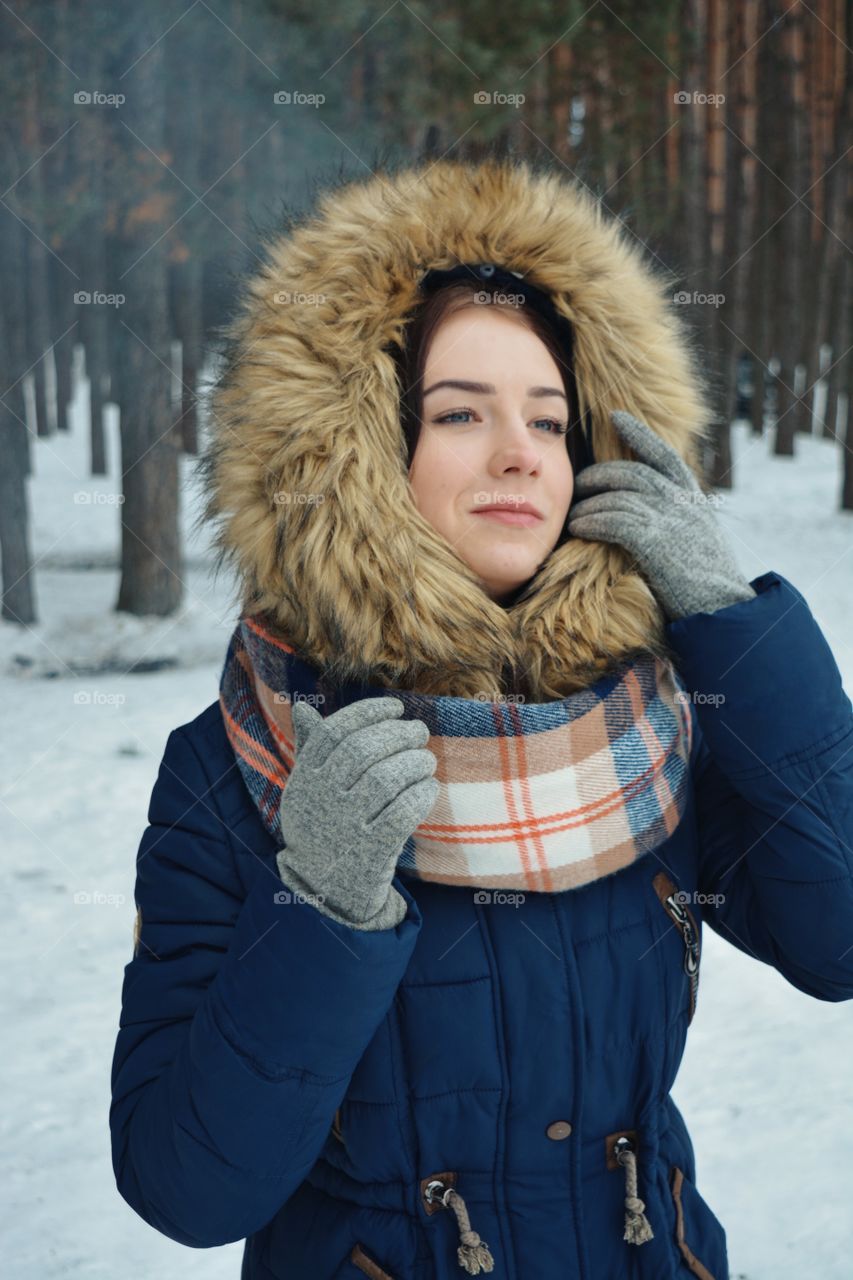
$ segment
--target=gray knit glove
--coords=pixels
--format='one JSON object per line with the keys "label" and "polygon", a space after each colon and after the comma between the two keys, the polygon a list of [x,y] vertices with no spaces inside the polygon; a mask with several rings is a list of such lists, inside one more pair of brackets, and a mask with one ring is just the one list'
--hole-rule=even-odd
{"label": "gray knit glove", "polygon": [[610,414],[615,429],[641,461],[617,460],[594,463],[578,472],[573,495],[585,499],[571,506],[567,527],[572,536],[621,544],[632,554],[669,621],[701,612],[710,613],[736,602],[754,598],[756,593],[740,571],[711,509],[714,495],[703,494],[694,473],[677,452],[648,426],[625,411],[617,410]]}
{"label": "gray knit glove", "polygon": [[433,808],[438,792],[436,755],[425,747],[430,732],[422,720],[397,720],[404,710],[403,702],[391,696],[358,700],[325,718],[304,700],[293,703],[292,712],[297,756],[283,791],[280,807],[281,832],[287,846],[276,854],[280,877],[290,889],[316,898],[313,904],[321,913],[360,929],[378,930],[397,926],[406,915],[406,901],[391,883],[398,858],[407,839]]}

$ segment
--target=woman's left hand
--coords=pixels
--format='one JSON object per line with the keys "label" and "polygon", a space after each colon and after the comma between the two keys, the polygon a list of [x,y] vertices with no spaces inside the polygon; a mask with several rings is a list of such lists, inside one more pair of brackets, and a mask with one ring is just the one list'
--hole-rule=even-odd
{"label": "woman's left hand", "polygon": [[677,452],[648,426],[625,411],[617,410],[609,415],[620,437],[642,461],[617,460],[594,463],[577,473],[573,496],[583,498],[570,507],[567,527],[571,536],[622,544],[634,557],[670,621],[699,612],[713,612],[732,603],[753,598],[756,594],[738,568],[710,506],[711,497],[702,492],[694,473]]}

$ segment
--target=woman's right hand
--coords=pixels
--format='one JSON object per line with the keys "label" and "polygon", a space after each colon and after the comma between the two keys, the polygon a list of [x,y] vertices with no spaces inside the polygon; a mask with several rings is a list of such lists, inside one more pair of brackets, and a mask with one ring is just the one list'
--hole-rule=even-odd
{"label": "woman's right hand", "polygon": [[405,901],[391,884],[399,855],[408,837],[432,810],[439,792],[433,774],[438,764],[435,755],[425,747],[430,732],[422,720],[398,720],[404,709],[402,701],[391,696],[359,700],[324,718],[307,701],[294,702],[292,712],[297,756],[283,791],[280,808],[281,831],[286,847],[278,852],[277,861],[282,880],[293,890],[316,897],[319,911],[361,928],[377,929],[395,926],[406,913]]}

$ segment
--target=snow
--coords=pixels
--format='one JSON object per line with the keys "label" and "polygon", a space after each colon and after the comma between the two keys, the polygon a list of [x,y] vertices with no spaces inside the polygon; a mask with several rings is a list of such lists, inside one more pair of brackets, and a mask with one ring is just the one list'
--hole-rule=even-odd
{"label": "snow", "polygon": [[[128,1208],[115,1189],[108,1144],[109,1077],[124,966],[131,957],[135,855],[168,731],[192,718],[217,697],[221,663],[238,611],[233,582],[210,579],[210,548],[203,536],[187,545],[186,604],[176,617],[139,619],[117,614],[119,526],[117,422],[109,420],[110,477],[89,478],[87,443],[79,422],[82,384],[72,432],[35,442],[30,494],[40,622],[29,630],[0,622],[0,684],[5,714],[0,822],[4,851],[2,994],[10,1036],[2,1066],[5,1107],[2,1138],[5,1273],[23,1280],[79,1275],[91,1280],[148,1280],[152,1275],[233,1279],[239,1275],[243,1242],[211,1250],[190,1250],[157,1233]],[[853,1006],[813,1000],[706,928],[698,1006],[674,1094],[695,1143],[699,1189],[727,1229],[732,1280],[842,1280],[850,1275],[852,1153],[845,1122],[853,1120]],[[739,421],[734,428],[735,487],[716,508],[745,573],[751,578],[774,568],[802,590],[830,643],[850,692],[853,681],[853,514],[839,513],[840,448],[818,438],[797,438],[797,460],[779,459]],[[183,458],[184,522],[187,531],[199,502],[193,459]]]}

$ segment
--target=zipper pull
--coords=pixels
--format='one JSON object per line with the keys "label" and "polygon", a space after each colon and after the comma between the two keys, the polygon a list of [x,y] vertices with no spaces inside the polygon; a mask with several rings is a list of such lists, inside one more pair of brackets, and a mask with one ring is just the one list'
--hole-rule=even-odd
{"label": "zipper pull", "polygon": [[690,1020],[692,1020],[695,1010],[698,993],[699,965],[700,960],[699,943],[690,918],[683,904],[677,900],[676,896],[673,892],[665,900],[669,910],[682,934],[685,947],[684,969],[691,982],[691,999]]}

